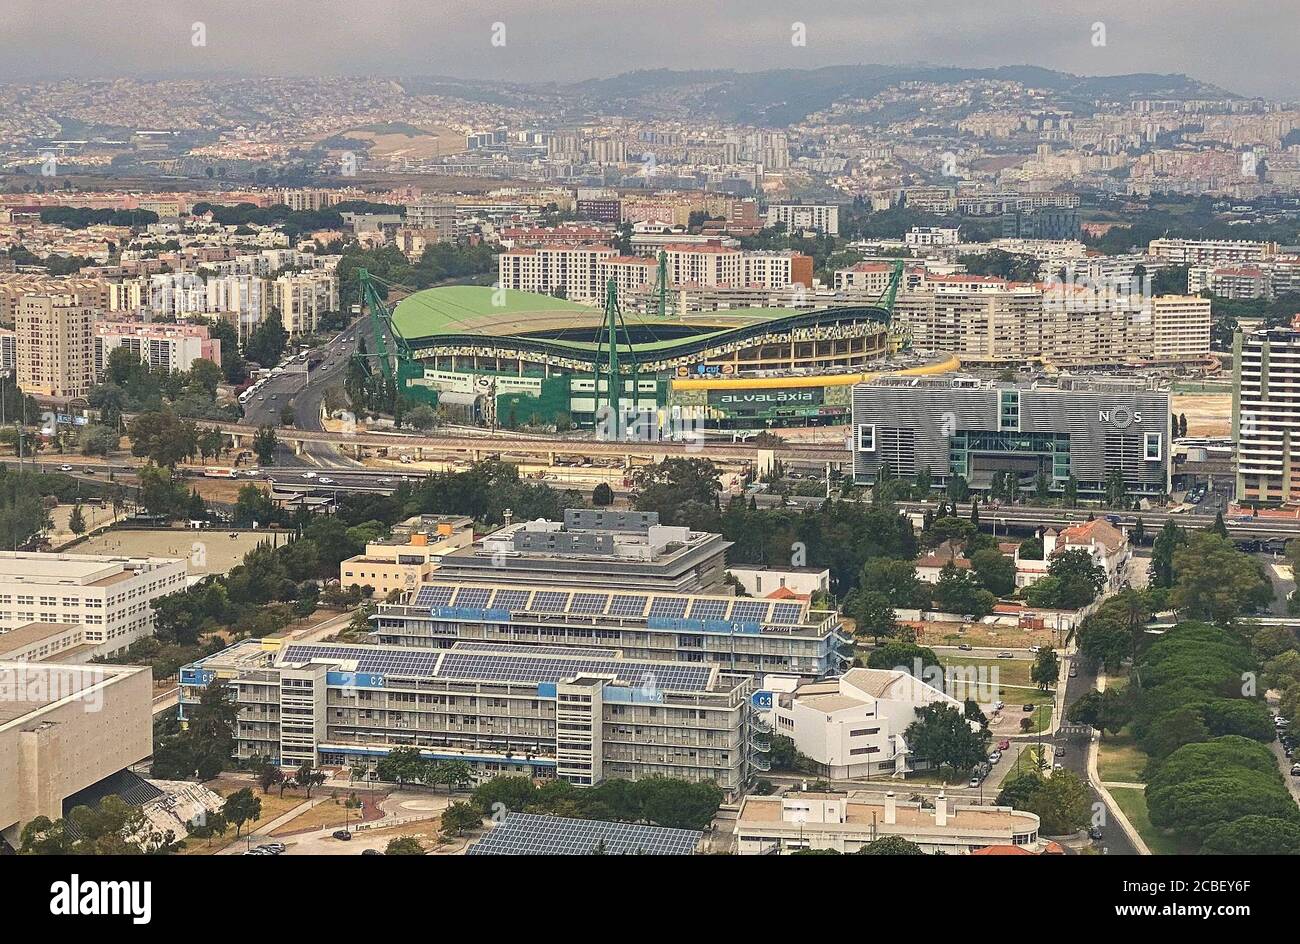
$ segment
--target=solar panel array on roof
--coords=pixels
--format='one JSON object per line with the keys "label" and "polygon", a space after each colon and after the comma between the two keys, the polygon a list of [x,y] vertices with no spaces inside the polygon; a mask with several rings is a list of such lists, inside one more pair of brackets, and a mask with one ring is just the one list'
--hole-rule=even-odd
{"label": "solar panel array on roof", "polygon": [[497,655],[451,650],[446,652],[438,668],[437,677],[473,680],[517,682],[528,684],[553,683],[565,678],[587,674],[612,675],[624,685],[644,685],[658,689],[676,691],[698,691],[706,689],[712,672],[709,665],[641,662],[594,658],[534,657],[512,653]]}
{"label": "solar panel array on roof", "polygon": [[540,612],[552,612],[557,613],[564,612],[570,596],[569,592],[551,591],[535,591],[530,609]]}
{"label": "solar panel array on roof", "polygon": [[491,590],[487,588],[471,587],[461,587],[456,593],[453,604],[458,607],[477,608],[483,608],[487,603],[491,594]]}
{"label": "solar panel array on roof", "polygon": [[570,603],[569,612],[576,614],[589,615],[599,615],[604,613],[608,605],[609,599],[609,594],[593,593],[575,593]]}
{"label": "solar panel array on roof", "polygon": [[648,599],[647,595],[621,595],[615,594],[612,600],[609,610],[610,615],[625,617],[638,617],[644,615]]}
{"label": "solar panel array on roof", "polygon": [[545,815],[511,812],[484,837],[467,850],[468,855],[588,855],[598,852],[613,855],[694,855],[702,840],[702,832],[636,824],[572,819]]}
{"label": "solar panel array on roof", "polygon": [[750,622],[761,623],[767,621],[771,606],[767,601],[736,600],[732,605],[730,619],[734,622]]}
{"label": "solar panel array on roof", "polygon": [[513,611],[523,610],[528,602],[530,591],[514,589],[501,589],[496,591],[492,601],[492,608]]}
{"label": "solar panel array on roof", "polygon": [[287,663],[303,663],[318,659],[335,662],[356,660],[356,672],[387,674],[416,677],[429,677],[433,675],[440,652],[431,650],[394,647],[358,647],[294,644],[285,647],[280,661]]}
{"label": "solar panel array on roof", "polygon": [[684,617],[689,602],[689,598],[657,596],[652,601],[648,615],[652,618],[679,619]]}
{"label": "solar panel array on roof", "polygon": [[449,605],[455,588],[442,586],[424,586],[416,593],[411,605],[418,607],[430,607]]}
{"label": "solar panel array on roof", "polygon": [[794,625],[800,623],[804,607],[803,603],[790,603],[782,602],[773,604],[772,623],[786,625]]}
{"label": "solar panel array on roof", "polygon": [[806,616],[806,603],[670,594],[607,593],[548,589],[530,590],[457,585],[453,586],[424,586],[417,592],[412,605],[435,608],[454,604],[456,608],[505,610],[514,613],[539,613],[585,617],[649,618],[674,620],[685,619],[752,624],[799,625]]}

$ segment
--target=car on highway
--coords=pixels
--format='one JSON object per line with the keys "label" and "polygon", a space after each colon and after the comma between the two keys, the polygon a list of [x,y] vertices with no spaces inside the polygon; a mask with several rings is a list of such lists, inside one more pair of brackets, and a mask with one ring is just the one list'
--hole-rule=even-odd
{"label": "car on highway", "polygon": [[997,654],[997,659],[1010,659],[1014,658],[1013,654],[1008,651],[1002,651]]}
{"label": "car on highway", "polygon": [[65,464],[59,467],[60,472],[68,473],[73,471],[73,467],[71,465]]}
{"label": "car on highway", "polygon": [[973,647],[969,644],[964,643],[960,644],[956,647],[961,651],[973,651]]}
{"label": "car on highway", "polygon": [[302,477],[306,479],[313,479],[317,477],[317,473],[311,471],[307,471],[302,473]]}
{"label": "car on highway", "polygon": [[318,479],[319,482],[323,484],[334,484],[334,480],[332,478],[325,476],[320,476]]}

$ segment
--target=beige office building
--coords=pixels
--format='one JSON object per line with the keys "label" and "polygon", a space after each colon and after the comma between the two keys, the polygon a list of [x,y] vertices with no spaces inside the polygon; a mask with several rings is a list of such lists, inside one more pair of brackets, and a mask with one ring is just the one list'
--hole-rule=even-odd
{"label": "beige office building", "polygon": [[892,792],[883,796],[863,792],[850,794],[798,793],[770,796],[748,796],[743,800],[736,823],[737,851],[740,855],[786,854],[801,850],[833,850],[850,855],[876,839],[896,835],[919,845],[925,854],[965,855],[988,846],[1013,846],[1040,853],[1046,844],[1038,835],[1039,817],[1032,813],[996,806],[963,806],[940,794],[929,808],[914,802],[899,802]]}
{"label": "beige office building", "polygon": [[1195,296],[1167,295],[1151,298],[1151,309],[1155,359],[1160,361],[1177,360],[1196,360],[1205,358],[1210,352],[1212,322],[1210,299]]}
{"label": "beige office building", "polygon": [[394,591],[414,592],[436,567],[445,554],[472,545],[474,538],[472,518],[460,516],[417,516],[398,526],[389,538],[367,544],[364,553],[342,561],[340,565],[340,584],[342,588],[370,586],[376,598],[385,598]]}
{"label": "beige office building", "polygon": [[909,329],[914,347],[926,350],[955,353],[971,363],[1022,363],[1041,356],[1043,349],[1043,297],[1036,287],[975,276],[953,276],[931,283],[929,291],[904,293],[897,298],[895,316]]}
{"label": "beige office building", "polygon": [[17,372],[17,384],[28,394],[65,398],[85,396],[94,384],[94,308],[78,304],[75,295],[24,295],[19,303],[15,320]]}
{"label": "beige office building", "polygon": [[152,755],[152,686],[149,668],[105,665],[81,666],[44,663],[0,661],[0,838],[17,847],[24,824],[40,815],[55,820],[63,815],[66,798]]}

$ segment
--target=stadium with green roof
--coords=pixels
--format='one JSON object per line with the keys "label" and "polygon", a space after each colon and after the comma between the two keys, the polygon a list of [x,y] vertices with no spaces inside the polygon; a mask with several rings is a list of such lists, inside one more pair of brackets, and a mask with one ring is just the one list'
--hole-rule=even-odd
{"label": "stadium with green roof", "polygon": [[[402,298],[390,311],[381,303],[371,307],[394,349],[383,357],[395,359],[398,383],[417,398],[467,408],[476,422],[487,418],[500,425],[592,426],[600,406],[613,402],[622,409],[657,410],[674,405],[673,387],[770,388],[811,375],[860,370],[889,353],[889,306],[874,304],[817,308],[748,307],[660,315],[655,311],[623,311],[582,304],[556,297],[485,286],[458,285],[427,289]],[[822,413],[809,413],[806,393],[788,411],[790,421],[805,425]],[[783,411],[779,399],[773,402],[778,422]],[[616,376],[614,398],[610,397],[610,378]],[[698,407],[715,414],[700,396]]]}

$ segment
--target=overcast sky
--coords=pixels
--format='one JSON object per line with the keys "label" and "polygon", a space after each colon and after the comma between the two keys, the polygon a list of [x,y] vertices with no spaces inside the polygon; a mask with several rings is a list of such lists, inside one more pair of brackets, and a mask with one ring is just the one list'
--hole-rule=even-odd
{"label": "overcast sky", "polygon": [[[441,0],[0,0],[0,79],[139,76],[233,72],[263,75],[433,74],[521,81],[582,79],[647,68],[810,68],[827,64],[920,62],[977,67],[1027,63],[1076,73],[1179,72],[1246,94],[1300,99],[1300,64],[1294,46],[1300,31],[1300,0],[886,0],[462,0],[452,3]],[[806,24],[807,46],[796,49],[789,39],[794,21]],[[203,22],[208,45],[197,49],[191,42],[192,24]],[[491,46],[493,23],[505,24],[505,48]],[[1093,23],[1105,24],[1105,46],[1093,45]]]}

